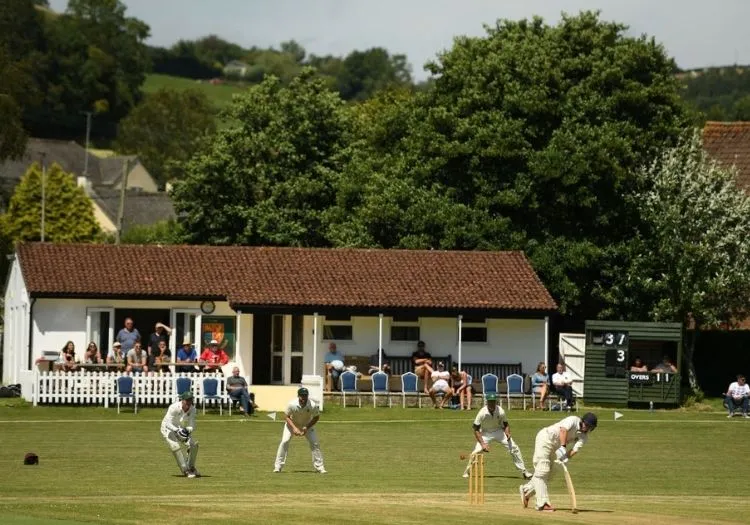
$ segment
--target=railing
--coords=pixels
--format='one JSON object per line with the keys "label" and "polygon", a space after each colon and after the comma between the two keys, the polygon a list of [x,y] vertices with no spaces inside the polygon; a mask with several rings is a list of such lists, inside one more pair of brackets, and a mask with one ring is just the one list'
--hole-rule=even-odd
{"label": "railing", "polygon": [[505,381],[509,375],[514,374],[522,375],[522,363],[500,363],[496,364],[482,363],[462,363],[462,368],[473,378],[474,382],[481,381],[482,375],[490,373],[496,375],[500,381]]}
{"label": "railing", "polygon": [[[50,372],[35,372],[32,387],[33,404],[88,404],[108,406],[117,401],[117,378],[128,374],[119,372],[103,371],[90,372],[81,370],[73,372],[54,371]],[[203,397],[203,379],[212,378],[219,380],[217,393],[222,394],[226,391],[225,378],[220,374],[209,372],[191,372],[171,374],[173,373],[138,375],[133,375],[133,389],[138,405],[167,405],[177,400],[177,379],[181,377],[191,378],[192,384],[192,391],[197,401]],[[133,403],[129,398],[123,398],[122,403]]]}

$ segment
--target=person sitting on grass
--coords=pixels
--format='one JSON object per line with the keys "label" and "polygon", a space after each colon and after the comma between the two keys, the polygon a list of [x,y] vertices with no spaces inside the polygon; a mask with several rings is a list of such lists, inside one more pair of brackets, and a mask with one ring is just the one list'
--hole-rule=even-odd
{"label": "person sitting on grass", "polygon": [[725,404],[728,410],[728,418],[732,418],[736,409],[740,407],[742,408],[742,414],[744,418],[750,418],[748,414],[748,408],[750,397],[750,386],[746,384],[746,379],[744,375],[738,375],[736,381],[731,383],[725,394]]}
{"label": "person sitting on grass", "polygon": [[248,417],[252,416],[257,407],[254,394],[249,392],[247,381],[239,375],[240,369],[235,366],[232,370],[232,375],[226,379],[226,384],[227,390],[231,400],[239,402],[241,411]]}

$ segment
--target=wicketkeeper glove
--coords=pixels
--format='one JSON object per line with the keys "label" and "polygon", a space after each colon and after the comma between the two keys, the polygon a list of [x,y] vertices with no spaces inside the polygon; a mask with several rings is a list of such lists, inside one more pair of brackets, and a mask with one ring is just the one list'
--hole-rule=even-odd
{"label": "wicketkeeper glove", "polygon": [[567,461],[568,457],[566,447],[562,446],[555,451],[557,459],[560,461]]}
{"label": "wicketkeeper glove", "polygon": [[186,428],[182,427],[184,428],[179,428],[176,433],[179,439],[183,441],[187,441],[190,435],[190,431]]}

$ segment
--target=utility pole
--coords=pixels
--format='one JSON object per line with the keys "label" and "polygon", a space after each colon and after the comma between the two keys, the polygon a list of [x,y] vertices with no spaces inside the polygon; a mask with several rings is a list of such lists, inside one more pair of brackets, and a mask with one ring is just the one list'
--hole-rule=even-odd
{"label": "utility pole", "polygon": [[45,242],[45,219],[46,197],[45,189],[46,183],[46,152],[41,152],[42,162],[41,190],[41,225],[40,234],[41,242]]}
{"label": "utility pole", "polygon": [[89,155],[88,151],[89,149],[90,135],[92,112],[90,111],[81,112],[86,115],[86,131],[85,154],[85,158],[83,176],[88,177],[88,167]]}
{"label": "utility pole", "polygon": [[126,189],[128,181],[129,169],[128,171],[129,162],[126,157],[123,164],[123,174],[121,180],[120,197],[117,221],[117,225],[115,244],[120,244],[120,241],[123,229],[124,210]]}

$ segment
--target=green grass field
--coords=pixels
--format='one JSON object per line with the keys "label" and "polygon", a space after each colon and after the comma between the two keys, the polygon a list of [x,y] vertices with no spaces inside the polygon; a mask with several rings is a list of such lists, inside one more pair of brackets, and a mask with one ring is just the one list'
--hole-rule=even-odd
{"label": "green grass field", "polygon": [[178,90],[183,90],[192,88],[203,91],[218,109],[222,109],[232,101],[232,95],[240,93],[246,88],[235,84],[229,84],[213,85],[206,81],[199,82],[195,80],[190,79],[159,74],[151,74],[147,76],[142,89],[144,93],[151,93],[163,88]]}
{"label": "green grass field", "polygon": [[[0,409],[0,524],[103,523],[359,523],[364,524],[461,523],[484,518],[510,524],[554,523],[635,524],[747,523],[750,506],[744,494],[746,458],[750,455],[750,420],[727,420],[721,411],[691,412],[682,410],[646,412],[623,410],[624,417],[615,423],[612,410],[597,410],[601,421],[589,444],[569,464],[581,512],[573,516],[561,474],[551,481],[551,498],[558,511],[548,515],[522,508],[516,487],[522,482],[504,449],[494,446],[486,462],[486,504],[478,507],[467,504],[467,481],[461,477],[464,463],[459,457],[474,446],[470,423],[474,414],[427,409],[345,408],[328,405],[318,426],[328,475],[313,473],[307,441],[294,438],[284,473],[271,473],[282,424],[263,415],[247,420],[239,416],[199,415],[196,436],[202,446],[198,462],[203,478],[183,479],[159,433],[162,409],[143,409],[137,415],[99,408],[4,406]],[[559,419],[561,413],[513,411],[509,413],[513,434],[531,468],[533,438],[538,429]],[[27,450],[40,454],[40,466],[22,466],[22,457]]]}

